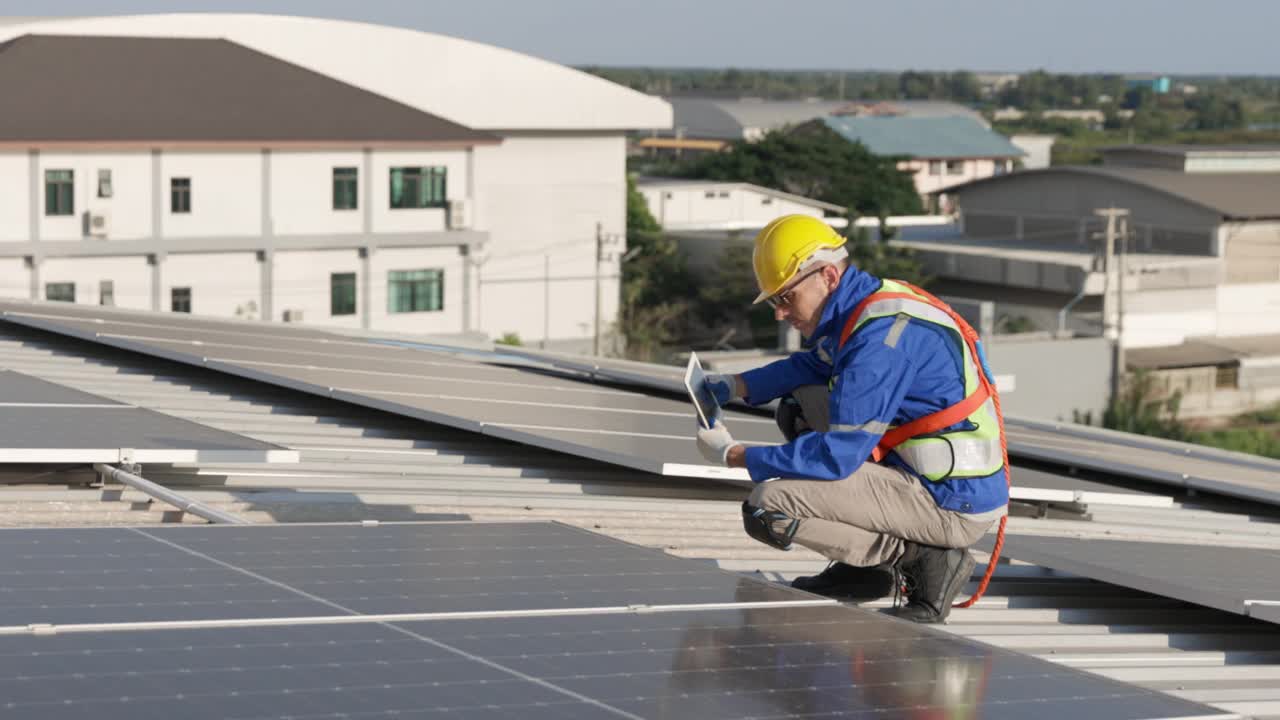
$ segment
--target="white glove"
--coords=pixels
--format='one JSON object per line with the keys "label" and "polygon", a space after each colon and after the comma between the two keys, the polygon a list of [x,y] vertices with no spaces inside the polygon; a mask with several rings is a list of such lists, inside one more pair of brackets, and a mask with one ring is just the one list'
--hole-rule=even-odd
{"label": "white glove", "polygon": [[719,405],[723,407],[737,397],[737,376],[728,374],[711,373],[706,375],[705,381],[707,389],[712,393]]}
{"label": "white glove", "polygon": [[697,445],[700,452],[709,462],[727,466],[727,457],[730,449],[737,444],[732,437],[725,424],[721,422],[710,428],[703,428],[699,423],[697,431]]}

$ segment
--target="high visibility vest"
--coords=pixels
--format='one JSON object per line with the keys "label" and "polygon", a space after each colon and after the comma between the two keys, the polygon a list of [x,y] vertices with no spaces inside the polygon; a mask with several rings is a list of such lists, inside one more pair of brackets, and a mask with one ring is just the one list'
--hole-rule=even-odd
{"label": "high visibility vest", "polygon": [[[903,325],[891,328],[888,340],[895,340],[909,321],[926,322],[945,329],[955,337],[962,356],[965,397],[958,403],[898,426],[888,426],[870,458],[878,463],[892,451],[919,475],[931,481],[990,476],[1003,468],[1002,429],[994,403],[996,390],[981,360],[977,334],[955,311],[932,295],[906,282],[883,280],[881,289],[864,299],[849,315],[840,338],[839,347],[868,322],[878,318],[897,317]],[[943,430],[967,420],[972,429]]]}

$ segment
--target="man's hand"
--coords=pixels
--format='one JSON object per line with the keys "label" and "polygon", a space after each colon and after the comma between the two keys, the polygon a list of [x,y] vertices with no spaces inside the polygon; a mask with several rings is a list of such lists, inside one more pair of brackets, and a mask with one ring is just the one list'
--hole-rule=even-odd
{"label": "man's hand", "polygon": [[720,422],[711,428],[704,428],[699,424],[697,432],[697,445],[699,450],[708,462],[720,465],[728,466],[730,450],[742,447],[736,443],[724,423]]}
{"label": "man's hand", "polygon": [[712,373],[706,375],[705,382],[708,389],[714,396],[718,404],[722,407],[735,399],[742,398],[744,394],[740,378],[736,375]]}

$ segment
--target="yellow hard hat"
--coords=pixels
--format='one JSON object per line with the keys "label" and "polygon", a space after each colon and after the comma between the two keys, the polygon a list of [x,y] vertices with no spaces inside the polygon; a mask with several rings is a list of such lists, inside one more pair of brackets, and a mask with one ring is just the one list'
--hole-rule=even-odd
{"label": "yellow hard hat", "polygon": [[845,239],[820,218],[798,214],[792,214],[775,218],[754,237],[753,266],[760,293],[752,304],[757,304],[778,293],[803,269],[817,262],[835,262],[848,256],[844,249]]}

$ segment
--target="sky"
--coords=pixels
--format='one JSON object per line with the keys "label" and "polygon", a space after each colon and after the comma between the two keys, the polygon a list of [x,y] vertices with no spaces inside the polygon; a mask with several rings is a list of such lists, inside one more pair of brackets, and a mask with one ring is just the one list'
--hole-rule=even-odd
{"label": "sky", "polygon": [[877,0],[646,0],[642,2],[611,0],[31,0],[0,0],[0,15],[93,15],[161,12],[255,12],[340,18],[418,29],[480,41],[570,65],[767,68],[785,69],[1025,71],[1040,68],[1058,72],[1155,72],[1173,74],[1280,74],[1280,0]]}

